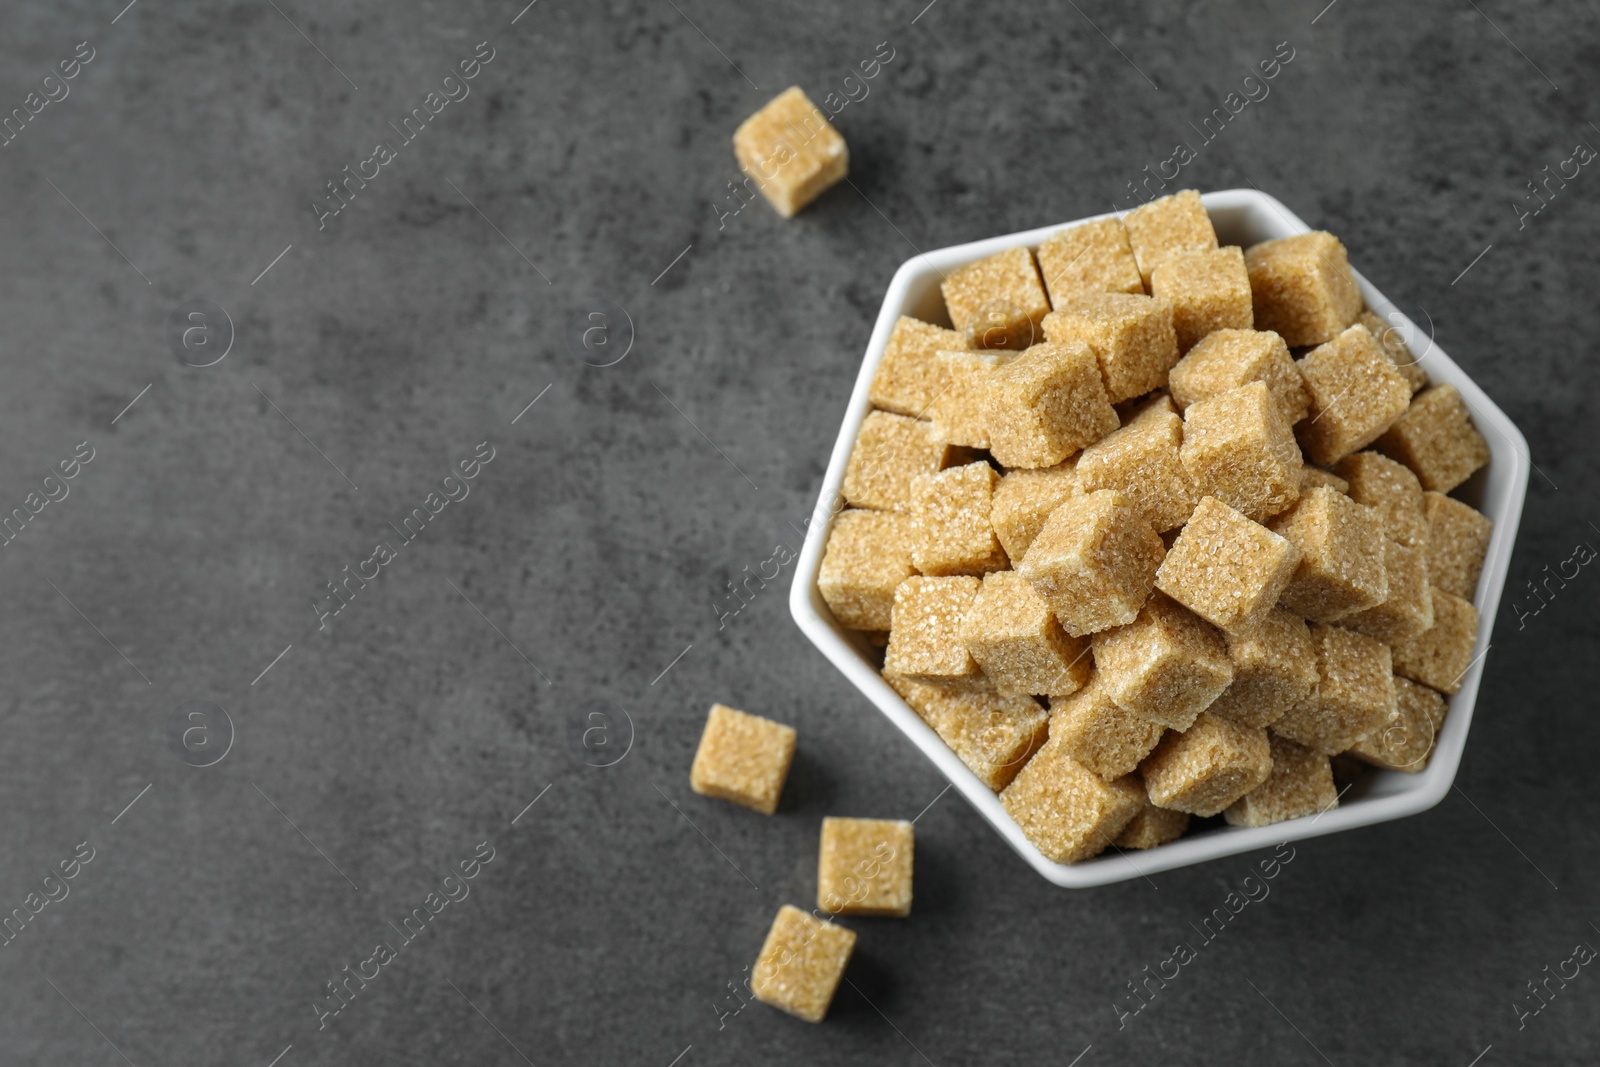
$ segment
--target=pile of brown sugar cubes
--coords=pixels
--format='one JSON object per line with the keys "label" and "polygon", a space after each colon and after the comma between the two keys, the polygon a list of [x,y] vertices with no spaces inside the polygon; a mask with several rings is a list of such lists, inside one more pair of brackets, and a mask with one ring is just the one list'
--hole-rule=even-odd
{"label": "pile of brown sugar cubes", "polygon": [[1336,781],[1367,765],[1414,773],[1425,766],[1447,705],[1470,664],[1479,618],[1471,602],[1489,541],[1490,520],[1449,494],[1490,459],[1455,387],[1431,384],[1399,335],[1365,306],[1339,239],[1317,231],[1241,248],[1221,247],[1198,194],[1190,190],[1146,204],[1124,218],[1088,222],[957,269],[941,285],[952,328],[901,317],[890,336],[842,485],[846,503],[828,537],[818,585],[837,622],[884,648],[883,677],[986,785],[1041,853],[1057,863],[1082,862],[1106,849],[1154,848],[1184,835],[1193,816],[1255,827],[1318,813],[1337,803]]}

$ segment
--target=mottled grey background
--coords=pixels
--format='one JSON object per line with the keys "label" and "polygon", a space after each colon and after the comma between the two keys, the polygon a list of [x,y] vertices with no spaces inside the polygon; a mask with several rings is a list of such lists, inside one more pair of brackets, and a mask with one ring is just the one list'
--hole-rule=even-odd
{"label": "mottled grey background", "polygon": [[[441,1064],[1054,1063],[1579,1063],[1594,1059],[1600,977],[1585,970],[1519,1030],[1515,999],[1596,930],[1595,576],[1585,571],[1518,629],[1524,584],[1600,535],[1593,422],[1600,175],[1585,167],[1536,217],[1517,218],[1529,182],[1599,137],[1595,5],[1570,2],[1020,4],[537,0],[429,0],[10,3],[0,15],[0,115],[84,40],[96,57],[1,153],[0,512],[16,507],[84,440],[96,457],[0,554],[0,678],[4,679],[0,911],[22,906],[48,869],[88,840],[96,857],[0,956],[0,1062],[24,1064]],[[1111,1004],[1254,868],[1245,856],[1089,892],[1051,889],[952,794],[919,819],[915,915],[907,921],[858,921],[859,947],[827,1024],[812,1028],[756,1004],[719,1020],[780,903],[812,901],[818,821],[826,813],[910,818],[941,794],[938,775],[798,634],[784,604],[791,570],[718,630],[727,583],[798,541],[882,294],[897,264],[923,250],[1106,211],[1283,41],[1295,59],[1182,173],[1202,190],[1255,184],[1346,241],[1354,264],[1416,316],[1524,429],[1538,465],[1457,793],[1427,815],[1301,844],[1272,889],[1121,1031]],[[726,218],[733,127],[789,83],[823,98],[886,40],[896,57],[836,121],[852,148],[852,179],[787,223],[759,203]],[[801,744],[780,815],[768,819],[691,794],[686,774],[707,704],[716,699],[795,724]],[[320,1033],[312,1003],[484,840],[496,851],[471,888]],[[485,39],[496,53],[479,78],[320,232],[311,203]],[[313,603],[485,439],[496,458],[320,633]],[[168,313],[191,298],[224,307],[238,334],[226,359],[204,370],[180,364],[165,336]],[[201,770],[175,754],[188,700],[220,704],[237,728],[227,757]],[[584,365],[573,322],[607,304],[624,310],[637,334],[626,358],[605,370]],[[595,701],[611,701],[612,767],[579,742]]]}

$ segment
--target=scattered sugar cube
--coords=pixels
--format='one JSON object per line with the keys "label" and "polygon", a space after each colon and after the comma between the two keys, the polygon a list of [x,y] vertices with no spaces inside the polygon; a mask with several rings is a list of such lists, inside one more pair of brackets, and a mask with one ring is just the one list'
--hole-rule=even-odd
{"label": "scattered sugar cube", "polygon": [[968,339],[965,334],[901,315],[895,324],[869,389],[869,400],[875,407],[898,414],[922,418],[943,387],[944,370],[935,355],[940,351],[968,349]]}
{"label": "scattered sugar cube", "polygon": [[1387,598],[1379,604],[1341,619],[1340,624],[1394,646],[1408,642],[1433,626],[1433,600],[1427,577],[1426,560],[1422,548],[1409,548],[1387,538],[1384,543],[1384,557],[1388,590]]}
{"label": "scattered sugar cube", "polygon": [[1014,561],[1021,559],[1051,513],[1059,504],[1081,492],[1074,462],[1069,460],[1055,466],[1036,469],[1014,469],[1005,474],[994,492],[991,513],[991,524],[1009,558]]}
{"label": "scattered sugar cube", "polygon": [[1291,426],[1305,417],[1309,410],[1309,395],[1300,372],[1282,338],[1273,332],[1247,329],[1219,329],[1206,336],[1193,346],[1170,372],[1168,382],[1172,397],[1181,411],[1194,403],[1255,381],[1263,381],[1278,404],[1286,423]]}
{"label": "scattered sugar cube", "polygon": [[1300,498],[1290,510],[1270,521],[1269,528],[1289,540],[1299,551],[1300,562],[1282,596],[1283,607],[1303,617],[1320,622],[1331,622],[1382,603],[1388,595],[1382,523],[1376,511],[1328,488],[1314,488]]}
{"label": "scattered sugar cube", "polygon": [[1151,803],[1146,795],[1142,807],[1113,843],[1120,849],[1149,849],[1175,840],[1182,836],[1188,827],[1190,817],[1188,813],[1158,807]]}
{"label": "scattered sugar cube", "polygon": [[1414,392],[1427,386],[1428,378],[1417,357],[1411,352],[1400,329],[1386,321],[1370,310],[1365,310],[1356,320],[1367,328],[1396,367],[1407,380]]}
{"label": "scattered sugar cube", "polygon": [[890,637],[883,670],[921,681],[981,686],[985,681],[979,668],[960,639],[960,623],[982,583],[975,577],[908,577],[896,590],[892,607]]}
{"label": "scattered sugar cube", "polygon": [[1225,718],[1247,727],[1265,727],[1273,724],[1294,705],[1307,697],[1318,682],[1314,648],[1307,625],[1303,619],[1282,610],[1273,610],[1254,631],[1246,635],[1224,634],[1233,670],[1233,681],[1206,710],[1210,714]]}
{"label": "scattered sugar cube", "polygon": [[715,703],[710,710],[691,770],[691,788],[698,794],[732,802],[768,815],[774,814],[792,760],[796,742],[796,731],[791,727]]}
{"label": "scattered sugar cube", "polygon": [[1309,464],[1304,464],[1301,469],[1300,493],[1303,495],[1312,488],[1325,487],[1348,495],[1349,489],[1349,483],[1332,473]]}
{"label": "scattered sugar cube", "polygon": [[790,905],[783,905],[779,910],[751,974],[750,988],[756,999],[807,1022],[818,1023],[823,1020],[853,950],[857,934],[846,928],[814,917]]}
{"label": "scattered sugar cube", "polygon": [[1217,249],[1218,243],[1214,229],[1197,190],[1184,190],[1141,206],[1126,216],[1123,221],[1145,288],[1150,287],[1154,268],[1172,256]]}
{"label": "scattered sugar cube", "polygon": [[1292,543],[1210,496],[1201,500],[1164,559],[1156,577],[1156,587],[1203,618],[1227,632],[1244,633],[1256,628],[1269,614],[1296,570],[1301,555]]}
{"label": "scattered sugar cube", "polygon": [[1394,723],[1351,747],[1350,752],[1364,762],[1386,769],[1416,774],[1425,769],[1448,708],[1445,698],[1436,691],[1398,675],[1394,680],[1397,700],[1398,716]]}
{"label": "scattered sugar cube", "polygon": [[1266,730],[1246,728],[1228,720],[1202,713],[1185,732],[1169,731],[1151,755],[1141,764],[1141,772],[1150,800],[1157,806],[1205,817],[1214,816],[1263,783],[1271,773],[1272,763]]}
{"label": "scattered sugar cube", "polygon": [[1145,405],[1126,425],[1082,451],[1076,465],[1078,483],[1084,492],[1113,488],[1123,493],[1160,534],[1186,523],[1199,497],[1193,482],[1178,456],[1183,437],[1183,422],[1172,410],[1169,401],[1164,405],[1158,401]]}
{"label": "scattered sugar cube", "polygon": [[886,672],[884,678],[984,784],[997,792],[1005,787],[1048,738],[1048,713],[1029,696],[1004,696],[993,690],[967,691],[915,681]]}
{"label": "scattered sugar cube", "polygon": [[1037,250],[1037,260],[1052,306],[1073,296],[1096,292],[1144,293],[1144,286],[1123,222],[1114,218],[1085,223],[1056,233],[1042,243]]}
{"label": "scattered sugar cube", "polygon": [[917,571],[929,576],[978,575],[1008,567],[1008,560],[990,525],[992,494],[1000,479],[991,466],[982,461],[918,476],[913,480],[911,494],[911,560]]}
{"label": "scattered sugar cube", "polygon": [[1309,696],[1298,703],[1272,725],[1273,732],[1328,756],[1346,750],[1361,740],[1376,735],[1394,721],[1397,713],[1390,648],[1377,640],[1340,626],[1312,625],[1311,634],[1320,681]]}
{"label": "scattered sugar cube", "polygon": [[911,483],[917,475],[942,470],[950,454],[950,446],[930,423],[886,412],[873,411],[863,421],[843,478],[842,491],[848,503],[857,507],[904,511],[910,507]]}
{"label": "scattered sugar cube", "polygon": [[1171,303],[1151,296],[1117,293],[1084,294],[1064,300],[1043,320],[1044,335],[1051,343],[1082,342],[1095,352],[1110,401],[1116,402],[1140,396],[1164,385],[1171,368],[1178,362],[1179,353]]}
{"label": "scattered sugar cube", "polygon": [[1001,571],[986,575],[962,622],[961,636],[970,654],[1002,694],[1068,696],[1087,683],[1092,667],[1087,639],[1067,635],[1044,601],[1018,571]]}
{"label": "scattered sugar cube", "polygon": [[1032,252],[1024,246],[998,253],[953,271],[942,283],[941,290],[951,319],[957,329],[966,333],[974,347],[1025,349],[1038,340],[1038,329],[1050,306]]}
{"label": "scattered sugar cube", "polygon": [[1053,611],[1067,633],[1078,637],[1132,622],[1149,594],[1165,550],[1160,538],[1125,496],[1114,490],[1102,490],[1074,497],[1061,504],[1051,515],[1017,567]]}
{"label": "scattered sugar cube", "polygon": [[1143,716],[1152,723],[1179,731],[1188,729],[1194,721],[1232,682],[1233,668],[1222,635],[1209,624],[1161,592],[1152,595],[1131,624],[1094,634],[1092,644],[1098,685],[1119,705]]}
{"label": "scattered sugar cube", "polygon": [[1184,414],[1180,460],[1193,480],[1198,494],[1212,496],[1254,521],[1262,522],[1286,509],[1298,499],[1303,458],[1290,427],[1265,382],[1255,381],[1191,404]]}
{"label": "scattered sugar cube", "polygon": [[970,350],[966,351],[939,351],[936,356],[942,376],[942,387],[938,395],[927,407],[926,416],[950,444],[975,449],[989,449],[990,443],[984,411],[985,382],[991,371],[1015,358],[1017,353],[1004,350]]}
{"label": "scattered sugar cube", "polygon": [[897,513],[852,509],[839,513],[830,531],[818,576],[818,589],[838,623],[849,629],[879,631],[889,630],[895,588],[914,573],[910,552],[913,529],[910,518]]}
{"label": "scattered sugar cube", "polygon": [[1218,330],[1250,330],[1253,325],[1252,294],[1241,248],[1231,246],[1200,252],[1186,253],[1165,258],[1154,270],[1151,277],[1151,294],[1172,302],[1174,324],[1179,349],[1186,352],[1204,337]]}
{"label": "scattered sugar cube", "polygon": [[1487,443],[1473,425],[1465,403],[1454,385],[1444,384],[1422,390],[1377,441],[1379,451],[1404,464],[1415,472],[1423,489],[1445,493],[1456,487],[1489,461],[1490,453]]}
{"label": "scattered sugar cube", "polygon": [[1471,601],[1474,596],[1492,534],[1492,521],[1466,504],[1434,491],[1424,491],[1424,511],[1428,526],[1427,561],[1429,580],[1434,588]]}
{"label": "scattered sugar cube", "polygon": [[1031,843],[1051,862],[1074,863],[1093,857],[1113,842],[1140,808],[1144,796],[1136,777],[1130,776],[1108,781],[1070,757],[1061,743],[1052,739],[1027,763],[1000,796],[1001,803]]}
{"label": "scattered sugar cube", "polygon": [[828,914],[892,917],[908,916],[912,905],[914,826],[909,821],[827,817],[822,822],[818,875],[818,906]]}
{"label": "scattered sugar cube", "polygon": [[1395,673],[1448,695],[1459,691],[1464,675],[1472,662],[1472,652],[1476,642],[1479,616],[1472,602],[1439,590],[1433,590],[1434,625],[1411,640],[1394,647],[1393,668]]}
{"label": "scattered sugar cube", "polygon": [[1316,815],[1338,805],[1338,797],[1328,757],[1279,736],[1269,736],[1272,766],[1268,779],[1225,810],[1224,817],[1229,825],[1247,827],[1265,826],[1297,818]]}
{"label": "scattered sugar cube", "polygon": [[1330,467],[1347,455],[1374,442],[1406,412],[1411,394],[1409,384],[1384,354],[1365,327],[1356,324],[1310,352],[1297,363],[1311,398],[1309,421],[1301,424],[1301,438],[1311,462]]}
{"label": "scattered sugar cube", "polygon": [[1362,308],[1362,297],[1348,264],[1346,249],[1331,233],[1317,231],[1256,244],[1243,253],[1253,295],[1255,325],[1258,329],[1275,331],[1292,347],[1323,344],[1342,332],[1356,320]]}
{"label": "scattered sugar cube", "polygon": [[1094,353],[1083,344],[1043,343],[1031,347],[1019,357],[995,369],[984,381],[987,391],[983,411],[993,457],[1005,467],[1038,468],[1058,465],[1073,453],[1118,428],[1118,420],[1106,394]]}
{"label": "scattered sugar cube", "polygon": [[1408,468],[1374,451],[1361,451],[1346,457],[1333,469],[1346,482],[1348,495],[1358,503],[1374,508],[1379,514],[1388,537],[1410,548],[1420,549],[1427,543],[1427,526],[1423,504],[1423,491],[1415,475]]}
{"label": "scattered sugar cube", "polygon": [[848,173],[848,149],[845,140],[797,85],[786,90],[738,126],[732,142],[741,170],[757,182],[759,189],[779,214],[788,219]]}
{"label": "scattered sugar cube", "polygon": [[1096,681],[1071,697],[1051,700],[1050,737],[1059,741],[1067,755],[1103,778],[1114,779],[1131,773],[1159,742],[1164,731],[1162,726],[1114,701],[1103,685]]}

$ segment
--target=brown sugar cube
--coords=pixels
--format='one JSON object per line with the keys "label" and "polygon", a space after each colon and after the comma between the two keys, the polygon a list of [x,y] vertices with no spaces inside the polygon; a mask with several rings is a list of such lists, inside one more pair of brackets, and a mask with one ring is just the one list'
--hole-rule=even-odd
{"label": "brown sugar cube", "polygon": [[1492,521],[1466,504],[1434,491],[1424,491],[1424,511],[1428,526],[1427,546],[1427,563],[1430,584],[1436,589],[1470,600],[1474,596],[1492,534]]}
{"label": "brown sugar cube", "polygon": [[1218,329],[1196,343],[1170,372],[1168,382],[1172,397],[1181,411],[1197,402],[1255,381],[1263,381],[1278,404],[1286,422],[1291,426],[1305,417],[1309,409],[1309,396],[1300,372],[1282,338],[1273,332],[1247,329]]}
{"label": "brown sugar cube", "polygon": [[1154,269],[1151,280],[1151,294],[1172,302],[1174,326],[1180,351],[1187,351],[1209,334],[1222,329],[1249,330],[1253,325],[1251,288],[1241,249],[1232,246],[1201,252],[1187,253],[1166,258]]}
{"label": "brown sugar cube", "polygon": [[1365,310],[1356,320],[1368,329],[1382,349],[1409,383],[1414,393],[1428,385],[1428,378],[1418,359],[1411,351],[1400,329],[1386,321],[1370,310]]}
{"label": "brown sugar cube", "polygon": [[1318,231],[1260,243],[1245,250],[1244,256],[1253,296],[1255,328],[1275,331],[1292,347],[1323,344],[1354,323],[1362,308],[1362,297],[1348,264],[1346,249],[1338,239],[1327,232]]}
{"label": "brown sugar cube", "polygon": [[1027,763],[1000,796],[1001,803],[1031,843],[1051,862],[1074,863],[1093,857],[1113,842],[1138,811],[1144,796],[1137,779],[1131,776],[1108,781],[1070,757],[1061,743],[1052,739]]}
{"label": "brown sugar cube", "polygon": [[979,668],[960,639],[960,623],[982,583],[975,577],[909,577],[896,588],[892,610],[890,638],[885,657],[884,670],[922,681],[963,685],[982,685],[984,680]]}
{"label": "brown sugar cube", "polygon": [[1048,604],[1068,634],[1082,636],[1132,622],[1148,596],[1165,551],[1160,538],[1123,495],[1111,489],[1072,497],[1055,510],[1016,567]]}
{"label": "brown sugar cube", "polygon": [[1282,597],[1283,606],[1298,615],[1318,622],[1331,622],[1382,603],[1388,597],[1383,528],[1377,512],[1331,489],[1314,487],[1288,511],[1272,520],[1268,528],[1288,539],[1300,552],[1300,562]]}
{"label": "brown sugar cube", "polygon": [[1058,739],[1067,755],[1105,779],[1114,779],[1133,772],[1161,739],[1163,727],[1115,702],[1101,684],[1096,682],[1070,697],[1052,700],[1049,732],[1052,739]]}
{"label": "brown sugar cube", "polygon": [[904,511],[910,507],[911,483],[917,475],[941,471],[950,453],[950,446],[929,423],[892,413],[873,411],[864,418],[842,481],[842,492],[849,504],[856,507]]}
{"label": "brown sugar cube", "polygon": [[1002,694],[1067,696],[1079,690],[1088,680],[1092,667],[1087,639],[1067,635],[1040,596],[1018,571],[1002,571],[986,575],[962,622],[961,636],[970,654]]}
{"label": "brown sugar cube", "polygon": [[1423,489],[1445,493],[1456,487],[1489,461],[1490,453],[1487,443],[1473,425],[1465,403],[1454,385],[1444,384],[1423,390],[1411,401],[1410,405],[1377,440],[1378,450],[1404,464],[1415,472]]}
{"label": "brown sugar cube", "polygon": [[1032,252],[1024,246],[998,253],[954,271],[942,282],[941,289],[949,315],[956,328],[967,335],[974,347],[1025,349],[1036,341],[1040,324],[1050,307]]}
{"label": "brown sugar cube", "polygon": [[1472,651],[1476,643],[1479,615],[1472,602],[1435,589],[1433,596],[1434,625],[1414,638],[1395,647],[1393,653],[1393,672],[1444,693],[1452,695],[1459,691],[1463,677],[1472,662]]}
{"label": "brown sugar cube", "polygon": [[1093,351],[1081,344],[1045,343],[1032,346],[1019,357],[995,369],[984,381],[987,391],[983,411],[993,456],[1002,466],[1026,468],[1054,467],[1072,454],[1118,428],[1118,420],[1105,391]]}
{"label": "brown sugar cube", "polygon": [[1150,799],[1155,805],[1204,817],[1216,815],[1267,780],[1273,766],[1266,730],[1246,728],[1228,720],[1202,713],[1185,732],[1169,731],[1151,755],[1141,764],[1141,774]]}
{"label": "brown sugar cube", "polygon": [[1164,385],[1171,368],[1178,362],[1179,352],[1170,302],[1150,296],[1119,293],[1085,294],[1062,301],[1043,321],[1044,337],[1055,343],[1080,342],[1089,346],[1097,358],[1109,399],[1115,402],[1142,395]]}
{"label": "brown sugar cube", "polygon": [[942,387],[938,395],[927,407],[926,414],[944,438],[954,445],[978,449],[989,449],[990,443],[984,411],[985,382],[991,371],[1015,358],[1016,353],[998,350],[974,350],[970,351],[940,351],[936,356],[942,375]]}
{"label": "brown sugar cube", "polygon": [[1300,562],[1300,554],[1293,544],[1209,495],[1201,500],[1164,559],[1156,577],[1156,587],[1204,619],[1227,632],[1245,633],[1259,625],[1272,610]]}
{"label": "brown sugar cube", "polygon": [[750,988],[756,999],[807,1022],[818,1023],[823,1020],[854,947],[857,934],[846,928],[817,918],[789,905],[783,905],[779,910],[752,971]]}
{"label": "brown sugar cube", "polygon": [[1312,463],[1330,467],[1345,456],[1374,442],[1406,411],[1411,388],[1381,350],[1365,327],[1357,324],[1308,353],[1298,363],[1311,398],[1310,418],[1300,426],[1301,440]]}
{"label": "brown sugar cube", "polygon": [[991,513],[991,525],[1010,559],[1020,560],[1051,513],[1059,504],[1081,492],[1074,463],[1069,461],[1050,467],[1035,469],[1016,469],[1005,474],[994,492]]}
{"label": "brown sugar cube", "polygon": [[1300,618],[1282,610],[1273,610],[1254,631],[1246,635],[1224,635],[1233,670],[1233,681],[1206,710],[1209,714],[1225,718],[1247,727],[1264,727],[1272,725],[1297,703],[1306,698],[1317,684],[1316,655],[1307,624]]}
{"label": "brown sugar cube", "polygon": [[1186,190],[1152,201],[1131,212],[1123,220],[1145,287],[1150,287],[1154,268],[1172,256],[1216,249],[1218,245],[1216,234],[1197,191]]}
{"label": "brown sugar cube", "polygon": [[791,727],[715,703],[711,708],[691,770],[691,788],[699,794],[732,802],[768,815],[775,813],[795,749],[796,731]]}
{"label": "brown sugar cube", "polygon": [[940,351],[968,349],[968,339],[965,334],[901,315],[896,322],[869,389],[868,398],[875,407],[899,414],[918,418],[923,417],[943,387],[944,370],[935,355]]}
{"label": "brown sugar cube", "polygon": [[1183,422],[1167,402],[1146,404],[1125,426],[1087,448],[1079,456],[1076,467],[1079,486],[1085,492],[1114,488],[1123,493],[1159,533],[1183,525],[1188,519],[1199,497],[1192,480],[1178,457],[1183,438]]}
{"label": "brown sugar cube", "polygon": [[1008,560],[990,525],[992,493],[1000,478],[986,462],[977,462],[914,478],[912,485],[910,554],[912,563],[920,573],[931,576],[978,575],[1008,567]]}
{"label": "brown sugar cube", "polygon": [[822,822],[818,872],[818,907],[829,914],[889,917],[906,917],[912,905],[914,826],[909,821],[827,817]]}
{"label": "brown sugar cube", "polygon": [[914,574],[910,553],[913,526],[909,517],[891,512],[849,509],[836,517],[826,545],[818,577],[818,589],[838,623],[850,630],[888,631],[896,587]]}
{"label": "brown sugar cube", "polygon": [[1264,381],[1256,381],[1191,404],[1185,412],[1180,460],[1194,481],[1198,494],[1212,496],[1253,520],[1262,522],[1286,509],[1298,499],[1303,458],[1290,427]]}
{"label": "brown sugar cube", "polygon": [[732,141],[741,170],[755,181],[766,198],[782,217],[789,218],[848,173],[848,148],[843,138],[798,86],[787,89],[738,126]]}
{"label": "brown sugar cube", "polygon": [[1390,648],[1377,640],[1338,626],[1313,625],[1310,631],[1320,680],[1313,691],[1272,725],[1273,732],[1329,756],[1346,750],[1359,741],[1378,733],[1395,720],[1396,708]]}
{"label": "brown sugar cube", "polygon": [[1267,780],[1226,809],[1223,817],[1232,826],[1259,827],[1307,816],[1313,816],[1338,805],[1338,797],[1328,756],[1314,751],[1274,734],[1269,737],[1272,767]]}
{"label": "brown sugar cube", "polygon": [[884,678],[960,759],[990,790],[1001,791],[1048,738],[1048,713],[1029,696],[1004,696],[995,691],[968,691],[914,681],[886,672]]}
{"label": "brown sugar cube", "polygon": [[1349,752],[1364,762],[1381,768],[1409,773],[1418,773],[1425,769],[1448,708],[1445,698],[1436,691],[1402,677],[1396,677],[1394,681],[1398,712],[1396,722],[1353,746]]}
{"label": "brown sugar cube", "polygon": [[1382,603],[1340,619],[1340,625],[1375,638],[1392,647],[1411,641],[1433,625],[1432,595],[1427,579],[1426,560],[1422,549],[1406,547],[1387,538],[1384,543],[1384,556],[1388,594]]}
{"label": "brown sugar cube", "polygon": [[1068,298],[1085,293],[1102,292],[1144,293],[1144,285],[1125,228],[1118,218],[1085,223],[1059,232],[1042,242],[1037,251],[1037,260],[1052,306]]}
{"label": "brown sugar cube", "polygon": [[1304,464],[1301,469],[1300,491],[1302,496],[1312,488],[1325,487],[1348,495],[1349,489],[1349,483],[1332,473],[1309,464]]}
{"label": "brown sugar cube", "polygon": [[1160,592],[1153,594],[1131,624],[1095,634],[1092,641],[1097,683],[1116,703],[1147,718],[1151,723],[1177,730],[1187,730],[1195,720],[1232,682],[1233,668],[1222,635],[1208,623]]}
{"label": "brown sugar cube", "polygon": [[1187,830],[1190,818],[1189,813],[1156,807],[1146,796],[1142,807],[1115,840],[1114,845],[1120,849],[1149,849],[1178,839]]}
{"label": "brown sugar cube", "polygon": [[1379,514],[1388,537],[1409,548],[1420,549],[1427,543],[1427,526],[1423,504],[1423,491],[1415,475],[1408,468],[1376,452],[1362,451],[1348,456],[1335,467],[1335,473],[1345,480],[1348,494],[1355,502],[1374,508]]}

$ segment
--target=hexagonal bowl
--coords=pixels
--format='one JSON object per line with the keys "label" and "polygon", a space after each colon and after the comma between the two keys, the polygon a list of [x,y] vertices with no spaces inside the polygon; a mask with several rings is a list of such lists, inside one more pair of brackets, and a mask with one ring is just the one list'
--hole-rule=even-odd
{"label": "hexagonal bowl", "polygon": [[[798,561],[790,597],[791,614],[806,636],[944,775],[1001,837],[1042,876],[1059,886],[1090,887],[1419,813],[1442,801],[1454,780],[1468,733],[1524,501],[1531,463],[1524,438],[1514,424],[1438,346],[1358,272],[1355,277],[1369,306],[1411,340],[1431,381],[1457,386],[1491,448],[1491,462],[1455,493],[1494,520],[1493,534],[1474,601],[1482,619],[1473,658],[1458,693],[1448,699],[1449,710],[1427,768],[1418,774],[1372,770],[1343,796],[1339,805],[1320,814],[1259,828],[1215,827],[1141,853],[1108,851],[1089,861],[1065,866],[1047,859],[1028,841],[991,791],[879,675],[862,635],[839,626],[818,591],[817,578],[832,519],[843,506],[840,489],[845,467],[861,422],[871,409],[867,393],[896,319],[903,314],[948,326],[938,285],[946,272],[1016,245],[1036,246],[1070,222],[924,253],[903,264],[892,279],[869,342]],[[1222,244],[1243,246],[1308,231],[1312,228],[1272,197],[1253,189],[1212,192],[1202,197]]]}

